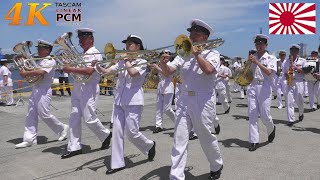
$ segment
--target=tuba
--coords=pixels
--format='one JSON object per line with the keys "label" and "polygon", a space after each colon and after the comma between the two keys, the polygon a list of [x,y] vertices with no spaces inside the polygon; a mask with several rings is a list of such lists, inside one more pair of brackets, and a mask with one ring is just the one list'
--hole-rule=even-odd
{"label": "tuba", "polygon": [[[235,82],[241,86],[247,86],[252,83],[254,76],[253,78],[253,73],[250,68],[250,67],[252,63],[251,61],[247,60],[245,64],[244,68],[241,68],[234,73],[234,78]],[[249,52],[249,56],[256,53],[256,51],[254,50],[250,50]]]}
{"label": "tuba", "polygon": [[[30,48],[31,47],[33,43],[30,41],[23,41],[14,46],[13,51],[16,53],[20,53],[12,58],[15,64],[19,69],[19,70],[30,71],[35,70],[40,68],[38,64],[32,59],[33,57],[31,53]],[[39,76],[29,76],[25,77],[25,80],[29,83],[34,84],[42,79],[44,77],[41,75]]]}
{"label": "tuba", "polygon": [[[57,50],[55,53],[55,55],[60,57],[55,58],[58,63],[62,65],[66,65],[70,64],[74,67],[88,67],[85,65],[86,63],[80,54],[76,49],[73,44],[71,40],[72,34],[72,32],[67,32],[69,33],[65,33],[59,37],[55,40],[54,44],[61,46],[61,49]],[[87,75],[83,75],[74,73],[70,73],[70,74],[76,82],[81,83],[85,82],[89,80],[91,76]]]}

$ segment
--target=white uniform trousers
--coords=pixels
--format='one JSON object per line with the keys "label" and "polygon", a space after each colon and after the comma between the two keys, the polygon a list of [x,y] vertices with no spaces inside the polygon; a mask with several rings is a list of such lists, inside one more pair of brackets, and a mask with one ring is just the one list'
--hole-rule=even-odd
{"label": "white uniform trousers", "polygon": [[266,82],[262,84],[252,84],[248,86],[248,103],[249,125],[249,142],[252,143],[259,143],[259,134],[258,117],[260,113],[260,118],[264,125],[265,125],[267,129],[267,133],[269,136],[272,132],[274,128],[274,124],[272,118],[270,114],[271,99],[272,87]]}
{"label": "white uniform trousers", "polygon": [[245,98],[244,91],[246,87],[242,86],[240,86],[240,98],[243,98],[241,99]]}
{"label": "white uniform trousers", "polygon": [[72,90],[71,103],[72,108],[71,111],[69,123],[70,131],[70,136],[67,151],[75,151],[81,149],[81,129],[82,131],[81,123],[81,119],[83,118],[87,126],[99,139],[102,143],[109,135],[110,131],[103,126],[101,122],[98,118],[96,112],[96,101],[99,93],[99,89],[97,85],[97,88],[93,88],[88,90],[75,89]]}
{"label": "white uniform trousers", "polygon": [[303,98],[304,86],[304,81],[295,81],[294,84],[294,86],[290,87],[291,86],[287,86],[287,102],[286,107],[287,105],[287,110],[288,122],[293,122],[295,121],[294,110],[294,103],[296,102],[297,105],[299,110],[299,115],[302,115],[304,111],[304,102]]}
{"label": "white uniform trousers", "polygon": [[232,98],[230,89],[230,85],[227,81],[227,83],[225,83],[226,91],[226,93],[228,101],[229,102],[233,101],[232,100]]}
{"label": "white uniform trousers", "polygon": [[197,134],[202,148],[210,164],[210,171],[216,171],[220,169],[223,163],[222,157],[219,149],[217,137],[213,134],[211,134],[211,128],[213,121],[215,109],[214,110],[215,100],[215,96],[211,94],[204,94],[193,96],[189,96],[181,94],[181,95],[177,103],[178,107],[176,113],[177,117],[175,123],[174,141],[173,148],[171,154],[171,158],[172,164],[170,174],[170,180],[185,180],[184,170],[186,163],[187,159],[188,143],[189,139],[188,135],[191,129],[191,124],[193,124],[194,130]]}
{"label": "white uniform trousers", "polygon": [[216,89],[216,90],[218,94],[218,102],[220,102],[222,104],[225,111],[230,107],[228,102],[227,97],[226,90],[224,89]]}
{"label": "white uniform trousers", "polygon": [[278,106],[283,106],[282,103],[282,98],[281,94],[282,96],[282,93],[285,98],[286,100],[286,98],[287,82],[288,81],[283,78],[279,78],[279,81],[277,83],[277,89],[276,87],[277,95],[277,100]]}
{"label": "white uniform trousers", "polygon": [[[315,97],[316,93],[315,95],[316,88],[315,86],[316,82],[307,81],[308,90],[309,100],[310,109],[315,108],[317,107],[314,105],[315,101]],[[320,101],[317,101],[317,105],[319,102]],[[318,97],[317,100],[319,99]]]}
{"label": "white uniform trousers", "polygon": [[32,142],[36,141],[37,134],[38,128],[38,117],[45,122],[50,129],[52,129],[58,136],[64,129],[64,124],[59,121],[55,116],[50,113],[50,107],[51,97],[52,91],[50,87],[43,87],[39,88],[34,88],[30,97],[29,98],[29,102],[28,111],[25,124],[25,128],[23,140],[25,142]]}
{"label": "white uniform trousers", "polygon": [[233,91],[235,92],[239,92],[241,87],[234,81],[233,84]]}
{"label": "white uniform trousers", "polygon": [[316,81],[316,83],[314,85],[314,93],[317,100],[317,104],[320,105],[320,81]]}
{"label": "white uniform trousers", "polygon": [[111,117],[111,122],[113,125],[114,116],[113,118],[114,114],[114,111],[115,107],[114,109],[115,105],[113,104],[112,112]]}
{"label": "white uniform trousers", "polygon": [[149,150],[153,147],[154,143],[142,134],[139,130],[139,122],[140,122],[143,109],[143,105],[126,105],[124,106],[114,105],[115,110],[114,111],[114,123],[113,128],[112,147],[111,164],[111,168],[114,169],[120,168],[125,166],[124,155],[124,133],[125,133],[129,141],[135,145],[144,155],[147,155]]}
{"label": "white uniform trousers", "polygon": [[171,106],[172,102],[173,94],[174,93],[162,94],[158,92],[157,96],[156,107],[155,121],[156,127],[158,127],[162,128],[163,113],[166,114],[174,123],[175,117],[175,113],[172,108]]}
{"label": "white uniform trousers", "polygon": [[[12,105],[14,103],[13,94],[13,87],[11,86],[5,86],[1,87],[2,90],[0,90],[0,103],[1,101],[1,96],[2,96],[3,99],[6,103],[6,105]],[[2,91],[2,95],[1,95],[1,91]]]}
{"label": "white uniform trousers", "polygon": [[308,88],[307,81],[304,80],[303,83],[304,81],[304,87],[303,85],[304,89],[303,94],[305,96],[309,96]]}

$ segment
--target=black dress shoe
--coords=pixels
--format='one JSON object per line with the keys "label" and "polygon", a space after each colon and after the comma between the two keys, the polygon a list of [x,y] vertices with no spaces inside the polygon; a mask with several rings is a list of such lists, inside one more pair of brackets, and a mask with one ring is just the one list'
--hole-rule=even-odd
{"label": "black dress shoe", "polygon": [[304,117],[304,115],[303,114],[299,116],[299,121],[303,121]]}
{"label": "black dress shoe", "polygon": [[154,144],[150,150],[149,149],[148,155],[148,159],[149,161],[153,161],[154,157],[155,157],[156,151],[155,146],[156,148],[156,142],[154,141],[153,140]]}
{"label": "black dress shoe", "polygon": [[215,133],[218,134],[220,133],[220,126],[219,123],[217,127],[215,127]]}
{"label": "black dress shoe", "polygon": [[258,144],[260,143],[251,143],[251,148],[250,146],[249,151],[254,151],[258,148]]}
{"label": "black dress shoe", "polygon": [[121,167],[121,168],[112,169],[108,169],[106,172],[107,175],[115,173],[121,170],[125,169],[125,167]]}
{"label": "black dress shoe", "polygon": [[61,159],[64,159],[72,157],[77,155],[82,154],[82,150],[81,149],[76,151],[69,151],[71,152],[68,151],[65,155],[64,153],[61,157]]}
{"label": "black dress shoe", "polygon": [[292,127],[294,124],[294,122],[289,122],[286,124],[290,127]]}
{"label": "black dress shoe", "polygon": [[154,135],[156,133],[162,132],[163,130],[163,128],[157,127],[153,130]]}
{"label": "black dress shoe", "polygon": [[230,110],[230,105],[229,107],[225,112],[225,114],[228,114]]}
{"label": "black dress shoe", "polygon": [[212,171],[210,171],[210,177],[209,175],[208,179],[219,179],[221,175],[221,172],[223,168],[223,164],[219,170],[214,172]]}
{"label": "black dress shoe", "polygon": [[194,140],[199,138],[193,133],[195,132],[190,132],[189,136],[189,140]]}
{"label": "black dress shoe", "polygon": [[271,142],[269,143],[273,142],[273,141],[275,137],[275,134],[276,128],[274,125],[274,128],[272,132],[268,137],[268,142]]}
{"label": "black dress shoe", "polygon": [[106,138],[102,144],[101,148],[100,149],[102,150],[107,149],[111,146],[110,145],[112,134],[112,132],[110,132],[110,133],[107,138]]}

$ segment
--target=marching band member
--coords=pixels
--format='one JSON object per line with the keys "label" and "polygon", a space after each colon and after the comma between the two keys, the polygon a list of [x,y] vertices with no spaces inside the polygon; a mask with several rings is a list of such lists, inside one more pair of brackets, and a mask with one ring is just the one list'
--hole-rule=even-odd
{"label": "marching band member", "polygon": [[280,50],[279,55],[279,59],[278,64],[279,62],[279,71],[281,72],[277,72],[276,83],[276,91],[277,95],[278,109],[282,109],[283,108],[282,99],[281,95],[283,94],[286,100],[287,81],[286,78],[283,73],[282,70],[283,72],[286,56],[286,52],[284,50]]}
{"label": "marching band member", "polygon": [[[180,98],[178,100],[177,105],[174,138],[174,143],[171,155],[172,164],[171,168],[170,177],[171,180],[178,180],[185,179],[184,170],[187,158],[188,134],[192,125],[199,138],[201,146],[210,164],[210,174],[209,179],[219,178],[223,167],[223,161],[218,144],[217,137],[213,134],[211,134],[211,127],[215,117],[215,81],[217,72],[219,65],[219,52],[215,50],[204,50],[201,53],[197,47],[192,47],[192,56],[184,58],[177,56],[172,62],[168,63],[170,56],[166,55],[163,55],[160,62],[161,68],[165,75],[170,75],[179,70],[182,81]],[[187,29],[190,33],[190,38],[192,42],[198,42],[207,40],[209,36],[213,31],[211,27],[201,20],[196,19],[191,21],[191,27]]]}
{"label": "marching band member", "polygon": [[[144,102],[143,84],[145,79],[147,66],[146,64],[146,60],[140,58],[134,59],[129,57],[106,69],[96,65],[97,70],[107,75],[114,73],[118,73],[118,77],[116,93],[114,102],[113,123],[112,153],[111,158],[111,169],[107,170],[105,174],[112,174],[125,168],[124,151],[124,133],[126,134],[130,142],[132,142],[143,154],[148,155],[148,160],[151,161],[154,159],[156,151],[155,148],[156,144],[155,141],[150,140],[139,131],[139,124],[143,110]],[[144,50],[141,38],[135,35],[129,35],[126,40],[121,41],[126,44],[126,50],[131,51]],[[117,71],[124,68],[128,69],[124,71]],[[140,66],[139,64],[144,64]],[[131,67],[136,65],[136,67]]]}
{"label": "marching band member", "polygon": [[[99,85],[100,75],[95,71],[93,67],[89,65],[88,67],[78,67],[64,66],[63,71],[67,73],[72,73],[84,75],[91,75],[91,79],[84,83],[75,82],[72,90],[71,99],[71,106],[72,106],[69,123],[70,127],[70,138],[68,144],[67,152],[61,156],[62,159],[69,158],[76,155],[82,154],[81,137],[81,119],[83,118],[85,122],[88,127],[99,139],[102,143],[101,150],[109,148],[112,133],[102,125],[96,114],[96,104],[97,98],[99,94]],[[94,38],[93,34],[94,30],[86,28],[77,29],[79,43],[83,50],[84,53],[83,60],[89,64],[93,62],[93,61],[102,60],[101,54],[92,54],[95,53],[99,53],[99,51],[93,46],[94,42]]]}
{"label": "marching band member", "polygon": [[[160,82],[158,83],[157,92],[156,112],[155,117],[155,123],[156,125],[154,131],[153,129],[153,133],[157,133],[163,131],[162,123],[163,117],[163,113],[165,113],[174,123],[175,117],[175,113],[172,108],[171,106],[173,97],[174,90],[174,86],[172,80],[172,76],[167,77],[163,74],[161,69],[157,64],[153,63],[154,64],[150,64],[151,68],[155,69],[159,72],[158,75],[160,79]],[[170,56],[170,51],[166,50],[165,52],[169,54]]]}
{"label": "marching band member", "polygon": [[313,74],[314,78],[318,79],[317,80],[314,85],[314,94],[317,100],[317,109],[319,109],[320,107],[320,80],[319,82],[320,76],[320,71],[318,53],[317,51],[313,51],[312,55],[316,60],[316,68],[314,73]]}
{"label": "marching band member", "polygon": [[[236,57],[236,60],[233,65],[234,72],[235,72],[242,67],[241,58],[242,57]],[[233,88],[233,89],[235,93],[240,91],[240,86],[235,82],[234,81]]]}
{"label": "marching band member", "polygon": [[[317,100],[317,104],[320,103],[320,101],[318,101],[320,97],[315,94],[317,94],[316,92],[317,90],[315,89],[318,89],[316,85],[317,85],[317,82],[313,81],[307,81],[307,86],[308,90],[309,100],[310,109],[313,111],[314,111],[318,108],[315,105],[315,95]],[[311,58],[314,60],[318,61],[318,52],[316,51],[312,51],[311,54]]]}
{"label": "marching band member", "polygon": [[225,79],[228,77],[228,73],[226,68],[224,65],[224,57],[222,56],[220,56],[220,66],[218,70],[217,76],[215,89],[216,89],[218,96],[219,101],[222,104],[225,111],[225,114],[228,114],[230,110],[230,105],[229,105],[226,93]]}
{"label": "marching band member", "polygon": [[69,126],[60,122],[55,116],[50,113],[50,105],[52,93],[51,84],[52,84],[55,71],[52,67],[56,65],[55,60],[48,59],[53,47],[52,44],[43,40],[39,40],[37,48],[39,57],[44,59],[39,62],[38,63],[40,67],[46,67],[35,70],[29,71],[20,70],[20,76],[24,78],[24,77],[28,76],[43,76],[43,78],[33,86],[31,95],[29,98],[29,104],[28,111],[25,124],[25,129],[24,133],[23,142],[16,145],[16,148],[22,148],[29,147],[33,145],[37,144],[38,120],[38,116],[59,136],[58,140],[60,141],[65,140],[68,132]]}
{"label": "marching band member", "polygon": [[[303,72],[302,67],[305,67],[306,61],[304,58],[299,57],[298,53],[299,55],[300,46],[293,43],[290,47],[290,55],[285,62],[283,72],[287,78],[288,81],[288,76],[289,68],[292,68],[293,72],[293,76],[294,80],[292,85],[290,87],[288,84],[286,92],[287,94],[287,99],[286,103],[287,109],[288,121],[287,125],[291,127],[295,123],[294,110],[294,103],[296,103],[298,107],[299,111],[299,121],[302,121],[304,117],[303,113],[304,111],[304,102],[303,98],[304,82],[304,76]],[[290,56],[292,56],[292,66],[289,64],[291,64],[290,60]]]}
{"label": "marching band member", "polygon": [[[1,59],[0,62],[1,67],[0,68],[0,103],[1,101],[1,96],[2,96],[4,96],[6,100],[6,105],[9,106],[13,104],[14,103],[13,94],[13,85],[11,77],[11,72],[8,67],[8,61],[5,59]],[[2,95],[1,95],[1,91],[2,91]]]}
{"label": "marching band member", "polygon": [[252,61],[250,68],[253,73],[254,79],[248,87],[248,103],[249,125],[249,141],[251,144],[248,151],[255,151],[258,147],[259,141],[258,118],[259,114],[264,125],[267,127],[268,141],[271,142],[274,140],[276,127],[274,126],[272,118],[270,114],[271,98],[273,80],[274,74],[275,76],[277,66],[275,57],[267,53],[266,50],[268,43],[269,38],[265,35],[261,34],[257,34],[254,38],[254,41],[256,49],[256,54],[250,54],[248,61]]}
{"label": "marching band member", "polygon": [[229,64],[226,60],[224,63],[225,63],[225,68],[226,66],[227,75],[225,76],[228,76],[224,79],[224,83],[226,87],[226,92],[228,100],[228,103],[231,103],[232,101],[232,99],[230,87],[230,83],[229,81],[232,76],[232,72],[230,68],[229,69]]}

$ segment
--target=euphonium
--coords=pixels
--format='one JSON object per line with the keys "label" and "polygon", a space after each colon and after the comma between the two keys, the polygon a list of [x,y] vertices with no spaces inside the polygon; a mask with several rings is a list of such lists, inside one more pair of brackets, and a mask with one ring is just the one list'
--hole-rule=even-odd
{"label": "euphonium", "polygon": [[[13,51],[16,53],[21,53],[19,54],[14,56],[13,59],[14,62],[19,69],[19,70],[30,71],[35,70],[40,68],[38,64],[33,60],[31,59],[33,58],[31,54],[30,47],[31,47],[33,43],[30,41],[23,41],[14,46]],[[25,77],[25,80],[30,83],[35,83],[42,79],[44,77],[41,75],[39,76],[29,76]]]}
{"label": "euphonium", "polygon": [[[253,80],[253,73],[250,68],[250,67],[252,63],[251,61],[247,60],[245,64],[244,68],[242,68],[238,70],[234,73],[234,78],[235,82],[241,86],[248,86]],[[249,50],[249,57],[251,54],[255,54],[255,51],[251,50],[250,52]]]}
{"label": "euphonium", "polygon": [[291,54],[289,57],[290,63],[288,73],[287,84],[288,86],[292,86],[293,84],[293,79],[294,81],[293,74],[293,67],[292,69],[293,65],[293,57]]}
{"label": "euphonium", "polygon": [[[61,46],[61,47],[62,48],[55,52],[55,55],[59,56],[59,58],[55,58],[58,63],[62,65],[65,65],[70,64],[74,67],[88,67],[85,65],[86,63],[80,54],[76,49],[73,44],[71,40],[72,34],[72,32],[67,32],[69,33],[65,33],[56,39],[54,43]],[[74,73],[70,73],[74,80],[75,81],[80,83],[85,82],[89,80],[91,76],[87,75],[83,75]]]}

